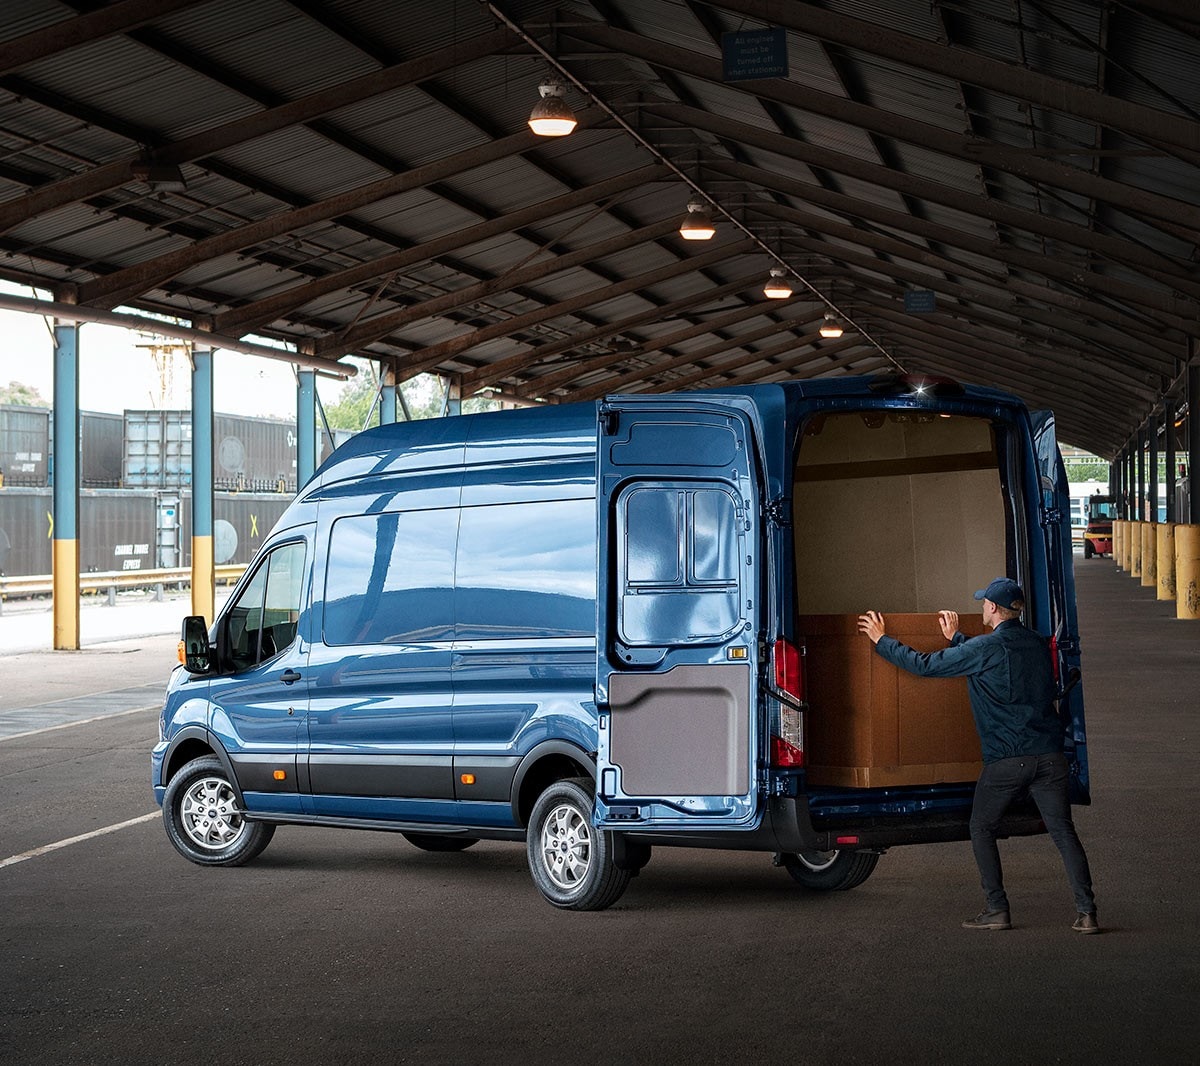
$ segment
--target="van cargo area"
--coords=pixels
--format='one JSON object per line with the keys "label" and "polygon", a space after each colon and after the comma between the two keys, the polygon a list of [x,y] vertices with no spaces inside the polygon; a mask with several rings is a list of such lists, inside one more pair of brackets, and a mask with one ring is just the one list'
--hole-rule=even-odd
{"label": "van cargo area", "polygon": [[1006,511],[993,428],[988,420],[901,410],[818,414],[804,425],[795,471],[793,518],[797,617],[795,630],[806,650],[808,782],[810,786],[877,787],[976,781],[981,769],[980,750],[963,678],[931,680],[904,673],[875,654],[871,643],[856,630],[856,618],[869,608],[884,612],[889,634],[922,652],[947,647],[935,613],[942,608],[960,612],[960,629],[970,637],[983,631],[972,592],[1006,570]]}

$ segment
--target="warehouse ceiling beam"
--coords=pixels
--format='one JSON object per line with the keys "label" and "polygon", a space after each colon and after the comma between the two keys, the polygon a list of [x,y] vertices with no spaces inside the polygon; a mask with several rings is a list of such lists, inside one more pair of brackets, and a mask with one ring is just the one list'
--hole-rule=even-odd
{"label": "warehouse ceiling beam", "polygon": [[[651,360],[653,354],[705,335],[712,334],[756,317],[769,316],[769,321],[748,331],[723,337],[704,351],[682,353],[670,359],[669,364],[685,365],[713,354],[748,344],[784,331],[794,331],[803,327],[800,317],[790,318],[777,317],[788,304],[784,301],[760,301],[731,311],[710,321],[693,325],[643,343],[637,352],[623,353],[615,360],[611,355],[583,361],[536,377],[517,387],[515,391],[518,396],[542,395],[601,370],[636,361],[643,363],[631,372],[636,375],[657,371],[660,367]],[[798,297],[792,303],[801,302]],[[811,298],[806,301],[811,306]]]}
{"label": "warehouse ceiling beam", "polygon": [[1094,89],[970,51],[911,35],[841,12],[791,0],[715,0],[720,8],[834,43],[964,83],[1006,94],[1010,97],[1132,135],[1155,147],[1166,145],[1186,156],[1190,163],[1200,163],[1200,124],[1176,113],[1108,95]]}
{"label": "warehouse ceiling beam", "polygon": [[636,293],[649,300],[644,290],[655,284],[714,266],[729,256],[739,253],[734,249],[749,250],[749,241],[732,246],[725,245],[698,256],[682,259],[677,262],[637,276],[617,285],[607,285],[597,290],[591,290],[567,299],[459,336],[418,352],[411,357],[397,361],[397,374],[403,374],[405,379],[432,368],[447,359],[474,346],[535,324],[597,306],[608,300],[631,293]]}
{"label": "warehouse ceiling beam", "polygon": [[653,164],[458,230],[396,253],[339,270],[213,317],[214,328],[231,333],[251,330],[297,310],[313,300],[388,275],[491,237],[504,234],[529,224],[548,221],[569,210],[595,203],[660,180],[670,172],[665,166]]}
{"label": "warehouse ceiling beam", "polygon": [[[452,43],[434,53],[358,77],[179,140],[155,146],[151,157],[158,163],[179,165],[191,162],[292,126],[306,123],[345,106],[404,87],[508,48],[516,38],[504,28],[471,40]],[[8,230],[32,217],[113,190],[136,180],[131,169],[147,157],[140,151],[120,159],[44,185],[0,206],[0,233]],[[140,143],[153,143],[142,136],[134,137]]]}
{"label": "warehouse ceiling beam", "polygon": [[[897,113],[813,89],[797,82],[778,79],[724,83],[722,59],[702,55],[677,46],[661,43],[631,32],[576,20],[560,30],[562,34],[717,84],[755,97],[808,111],[878,135],[894,138],[967,162],[978,163],[970,148],[975,141],[953,131]],[[1200,206],[1093,175],[1077,168],[1025,154],[997,161],[994,166],[1034,184],[1047,184],[1120,207],[1133,214],[1186,227],[1200,235]]]}
{"label": "warehouse ceiling beam", "polygon": [[182,9],[200,5],[208,0],[119,0],[109,5],[87,13],[63,19],[0,44],[0,75],[37,61],[110,36],[128,31]]}
{"label": "warehouse ceiling beam", "polygon": [[342,379],[353,377],[358,373],[356,366],[305,353],[282,350],[163,321],[157,318],[122,313],[67,303],[0,293],[0,309],[50,316],[65,321],[110,325],[189,341],[193,343],[291,363],[298,366],[321,370]]}
{"label": "warehouse ceiling beam", "polygon": [[[461,380],[465,392],[474,391],[520,373],[527,372],[566,352],[591,344],[601,343],[619,335],[633,336],[640,327],[674,317],[695,318],[704,313],[683,314],[697,307],[758,286],[762,278],[761,268],[718,287],[695,292],[683,298],[622,319],[618,319],[566,337],[561,340],[533,347],[485,365],[462,375]],[[617,361],[628,358],[628,353],[610,353],[605,357]]]}
{"label": "warehouse ceiling beam", "polygon": [[679,220],[674,215],[652,224],[573,251],[519,266],[490,280],[465,287],[422,302],[379,315],[350,326],[338,334],[317,340],[317,351],[328,357],[332,353],[345,354],[381,339],[394,330],[406,325],[511,289],[565,270],[588,264],[625,249],[656,240],[676,230]]}
{"label": "warehouse ceiling beam", "polygon": [[262,220],[237,227],[84,284],[80,286],[80,302],[92,304],[103,302],[111,306],[154,287],[199,263],[232,253],[318,222],[326,221],[360,208],[536,147],[540,138],[526,129],[494,142],[474,147],[305,206],[283,211]]}

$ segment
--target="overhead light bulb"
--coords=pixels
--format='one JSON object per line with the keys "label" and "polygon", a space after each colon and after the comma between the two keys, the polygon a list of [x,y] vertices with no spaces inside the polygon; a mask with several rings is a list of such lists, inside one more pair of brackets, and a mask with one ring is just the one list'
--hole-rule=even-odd
{"label": "overhead light bulb", "polygon": [[680,236],[687,240],[709,240],[715,235],[715,229],[710,212],[703,201],[697,199],[689,202],[687,209],[687,213],[682,220],[679,229]]}
{"label": "overhead light bulb", "polygon": [[822,338],[831,339],[836,339],[842,337],[844,330],[836,314],[831,311],[826,311],[823,322],[819,329],[819,334]]}
{"label": "overhead light bulb", "polygon": [[770,269],[770,276],[763,289],[764,295],[771,299],[785,299],[791,296],[793,291],[786,279],[786,272],[783,268],[775,267]]}
{"label": "overhead light bulb", "polygon": [[563,98],[564,86],[558,81],[548,80],[539,85],[540,98],[531,111],[528,124],[534,133],[540,136],[553,137],[564,136],[572,132],[577,124],[577,120],[572,110]]}

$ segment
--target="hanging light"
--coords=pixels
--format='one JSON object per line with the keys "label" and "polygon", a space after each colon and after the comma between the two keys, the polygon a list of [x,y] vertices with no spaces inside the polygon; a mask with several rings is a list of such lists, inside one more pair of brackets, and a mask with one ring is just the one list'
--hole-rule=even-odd
{"label": "hanging light", "polygon": [[831,311],[826,311],[823,322],[819,329],[819,334],[822,338],[831,339],[835,339],[840,338],[843,334],[843,328],[837,315]]}
{"label": "hanging light", "polygon": [[793,291],[786,278],[786,271],[779,267],[772,267],[770,271],[770,275],[763,289],[764,295],[771,299],[785,299],[791,296]]}
{"label": "hanging light", "polygon": [[715,227],[710,213],[705,203],[698,199],[693,199],[687,205],[687,213],[682,220],[679,229],[680,236],[687,240],[709,240],[715,235]]}
{"label": "hanging light", "polygon": [[577,124],[577,120],[572,110],[563,98],[565,90],[562,83],[553,79],[548,79],[539,85],[540,98],[533,108],[527,123],[534,133],[540,136],[553,137],[564,136],[572,132]]}

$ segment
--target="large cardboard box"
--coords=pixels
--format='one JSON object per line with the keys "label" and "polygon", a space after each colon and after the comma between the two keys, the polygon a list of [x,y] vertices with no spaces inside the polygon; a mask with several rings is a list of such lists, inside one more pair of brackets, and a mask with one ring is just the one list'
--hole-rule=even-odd
{"label": "large cardboard box", "polygon": [[[869,639],[857,631],[857,614],[820,614],[800,616],[798,631],[806,647],[805,668],[809,711],[806,717],[808,780],[813,785],[871,787],[975,781],[982,769],[980,746],[970,709],[965,678],[939,679],[923,678],[898,669],[878,655]],[[887,634],[920,651],[938,651],[948,646],[934,613],[907,614],[889,613],[884,616]],[[980,615],[960,615],[960,629],[969,637],[984,632]]]}

